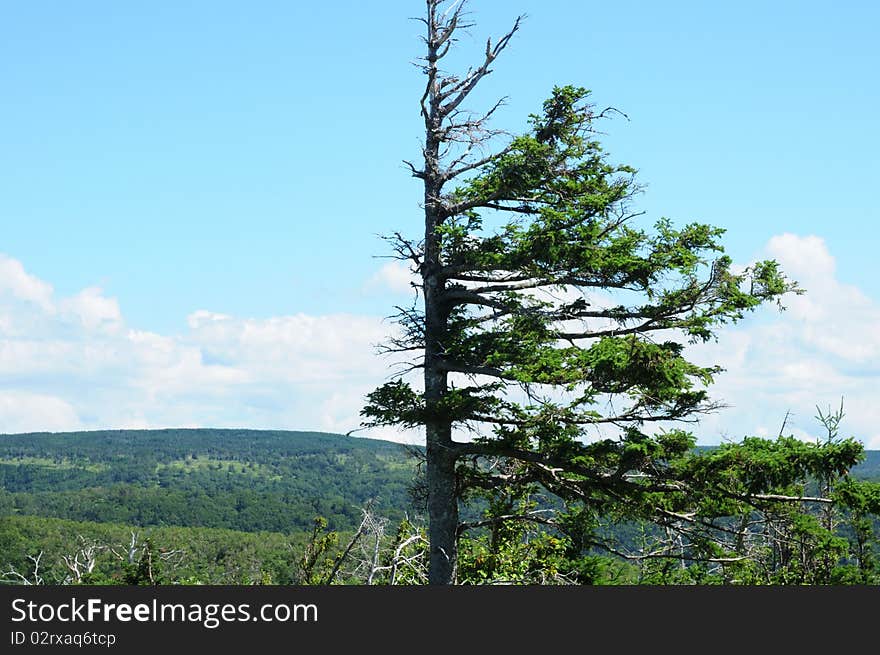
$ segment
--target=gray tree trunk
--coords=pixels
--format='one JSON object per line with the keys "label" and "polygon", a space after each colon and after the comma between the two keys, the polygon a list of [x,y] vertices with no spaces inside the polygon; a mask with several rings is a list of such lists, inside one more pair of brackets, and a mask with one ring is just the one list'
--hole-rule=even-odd
{"label": "gray tree trunk", "polygon": [[449,584],[453,583],[457,549],[458,507],[455,471],[455,455],[453,451],[450,420],[444,417],[440,404],[447,391],[447,373],[442,365],[443,342],[447,327],[448,313],[444,303],[445,282],[438,274],[441,267],[439,241],[436,231],[441,219],[439,197],[442,185],[439,167],[439,141],[436,137],[440,121],[435,103],[432,104],[425,144],[424,210],[425,214],[425,250],[422,272],[425,309],[425,323],[424,396],[427,413],[426,427],[426,476],[429,528],[429,584]]}

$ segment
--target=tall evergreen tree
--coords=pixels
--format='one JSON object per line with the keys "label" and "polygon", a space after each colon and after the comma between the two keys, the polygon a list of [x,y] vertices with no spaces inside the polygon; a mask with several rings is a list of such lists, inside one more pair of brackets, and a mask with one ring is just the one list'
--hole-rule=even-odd
{"label": "tall evergreen tree", "polygon": [[678,227],[665,218],[646,228],[631,203],[638,190],[633,167],[611,163],[598,142],[596,124],[611,111],[597,111],[584,87],[556,86],[522,136],[507,138],[489,123],[502,101],[478,115],[463,105],[519,30],[520,18],[498,41],[488,40],[480,62],[459,76],[440,67],[456,41],[456,33],[468,27],[464,4],[427,0],[422,68],[427,79],[420,103],[425,131],[421,162],[407,164],[424,186],[424,231],[420,238],[390,237],[395,252],[419,273],[419,301],[397,315],[402,331],[387,347],[412,356],[411,365],[423,371],[423,387],[415,388],[402,377],[375,389],[362,413],[367,424],[425,428],[430,583],[443,585],[455,580],[460,502],[468,488],[537,483],[553,493],[582,502],[585,515],[598,516],[630,507],[643,514],[645,494],[670,488],[670,460],[688,451],[695,441],[687,431],[653,429],[670,421],[686,421],[715,408],[705,389],[720,369],[688,361],[683,342],[712,340],[719,326],[742,318],[746,312],[797,289],[770,260],[736,271],[722,249],[720,228],[696,223]]}

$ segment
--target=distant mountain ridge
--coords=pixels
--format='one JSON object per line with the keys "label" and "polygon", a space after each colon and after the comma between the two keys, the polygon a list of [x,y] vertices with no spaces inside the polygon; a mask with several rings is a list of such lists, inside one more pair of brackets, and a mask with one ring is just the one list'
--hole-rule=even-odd
{"label": "distant mountain ridge", "polygon": [[[98,449],[126,447],[131,456],[155,455],[159,452],[184,453],[188,450],[234,456],[253,455],[264,457],[269,453],[286,456],[319,452],[323,450],[362,451],[395,456],[407,450],[420,450],[420,446],[411,446],[391,441],[328,432],[223,428],[169,428],[165,429],[129,429],[53,432],[0,433],[0,461],[5,461],[10,455],[30,453],[63,447],[65,456],[91,458],[103,454]],[[863,477],[880,478],[880,450],[865,450],[865,460],[853,468],[853,474]],[[698,448],[713,448],[713,446],[698,446]]]}
{"label": "distant mountain ridge", "polygon": [[370,501],[378,512],[391,518],[401,518],[411,505],[409,491],[416,467],[406,447],[398,443],[326,433],[266,430],[220,429],[165,429],[161,430],[107,430],[54,433],[25,433],[0,435],[0,515],[12,513],[77,520],[126,523],[137,525],[175,525],[232,529],[244,531],[277,531],[308,530],[316,516],[325,516],[333,528],[348,529],[360,519],[360,508]]}
{"label": "distant mountain ridge", "polygon": [[161,428],[157,429],[123,429],[51,432],[0,433],[0,455],[12,444],[20,445],[33,439],[40,439],[43,443],[89,450],[95,445],[122,445],[141,447],[159,444],[165,445],[166,439],[173,438],[183,447],[218,445],[208,442],[219,436],[223,438],[220,443],[220,448],[227,444],[227,438],[250,440],[240,441],[235,445],[250,444],[256,446],[276,447],[285,441],[296,450],[307,450],[330,444],[338,446],[364,443],[368,449],[398,448],[402,445],[396,442],[318,431],[304,431],[225,428]]}
{"label": "distant mountain ridge", "polygon": [[[285,533],[310,530],[316,516],[325,517],[333,529],[351,529],[358,524],[365,504],[393,521],[420,510],[411,493],[419,469],[412,453],[420,449],[393,442],[330,433],[269,430],[195,428],[150,430],[106,430],[52,433],[0,434],[0,517],[14,514],[146,526],[181,526],[230,529],[247,532],[269,531]],[[866,459],[852,471],[859,478],[880,479],[880,451],[866,451]]]}

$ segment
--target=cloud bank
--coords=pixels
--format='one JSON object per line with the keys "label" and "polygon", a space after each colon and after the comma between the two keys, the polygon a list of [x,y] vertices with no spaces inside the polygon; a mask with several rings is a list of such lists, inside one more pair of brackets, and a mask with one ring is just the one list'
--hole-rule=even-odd
{"label": "cloud bank", "polygon": [[[237,427],[345,432],[358,428],[365,395],[389,377],[391,360],[377,356],[375,348],[394,327],[379,317],[345,314],[314,316],[303,314],[254,319],[197,310],[189,314],[182,334],[162,335],[127,324],[117,300],[92,286],[70,297],[59,297],[48,282],[31,275],[20,261],[0,254],[0,433],[89,429],[181,427]],[[767,242],[764,254],[780,261],[786,273],[808,291],[805,295],[786,299],[787,311],[779,314],[769,308],[719,333],[719,341],[693,347],[692,356],[702,363],[717,363],[726,368],[710,391],[732,407],[706,418],[694,429],[701,443],[710,444],[751,434],[775,436],[787,411],[786,432],[810,439],[822,434],[815,418],[816,406],[836,408],[843,396],[846,413],[842,433],[857,437],[870,448],[880,448],[880,405],[873,398],[880,379],[880,303],[836,278],[835,260],[820,237],[782,234]],[[398,265],[387,265],[365,284],[411,297],[409,271]],[[356,434],[412,442],[420,436],[379,429]]]}
{"label": "cloud bank", "polygon": [[880,449],[880,406],[875,397],[880,380],[880,303],[837,278],[834,258],[821,238],[787,233],[771,238],[761,255],[778,260],[787,276],[797,281],[807,293],[784,298],[785,311],[780,314],[768,308],[738,325],[721,331],[718,342],[695,347],[696,359],[702,363],[716,362],[726,368],[712,387],[712,395],[733,406],[702,422],[700,433],[708,442],[717,442],[726,438],[737,440],[747,434],[774,436],[778,434],[786,414],[790,412],[784,432],[811,439],[824,437],[825,431],[816,419],[817,407],[824,412],[837,409],[843,399],[845,415],[840,436],[854,436],[873,449]]}
{"label": "cloud bank", "polygon": [[[90,429],[179,427],[241,427],[345,432],[359,427],[359,412],[365,395],[389,376],[389,361],[375,355],[376,346],[392,328],[382,318],[341,314],[322,316],[295,315],[260,319],[241,318],[200,310],[190,314],[184,334],[169,336],[138,329],[125,323],[118,301],[94,286],[69,297],[57,297],[51,285],[27,273],[20,261],[0,254],[0,432],[51,431]],[[413,437],[387,431],[371,435],[410,441]]]}

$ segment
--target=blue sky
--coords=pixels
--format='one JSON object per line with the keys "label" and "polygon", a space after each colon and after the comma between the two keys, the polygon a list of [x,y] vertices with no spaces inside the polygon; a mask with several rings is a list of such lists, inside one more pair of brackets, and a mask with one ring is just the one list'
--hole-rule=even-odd
{"label": "blue sky", "polygon": [[[340,430],[355,428],[360,398],[388,372],[368,347],[389,327],[380,321],[401,298],[406,276],[377,257],[388,252],[376,235],[394,230],[419,233],[419,187],[400,162],[418,156],[420,73],[411,63],[420,54],[420,1],[371,3],[211,2],[35,2],[0,2],[0,346],[0,431],[178,425],[207,425]],[[473,2],[471,35],[462,35],[455,63],[479,55],[486,36],[502,34],[517,13],[529,15],[521,30],[473,99],[473,108],[507,95],[497,126],[519,131],[555,83],[590,87],[597,106],[615,106],[630,117],[606,122],[604,141],[612,159],[637,166],[646,189],[639,203],[650,219],[702,220],[729,229],[724,243],[736,261],[746,263],[769,252],[811,292],[782,316],[770,311],[721,334],[718,349],[704,351],[729,367],[717,389],[738,409],[703,425],[702,441],[776,429],[787,408],[795,411],[794,427],[806,435],[814,432],[814,405],[846,401],[850,431],[880,448],[879,417],[868,392],[880,379],[880,343],[873,319],[880,317],[873,194],[880,173],[876,30],[880,9],[874,2],[758,2]]]}

